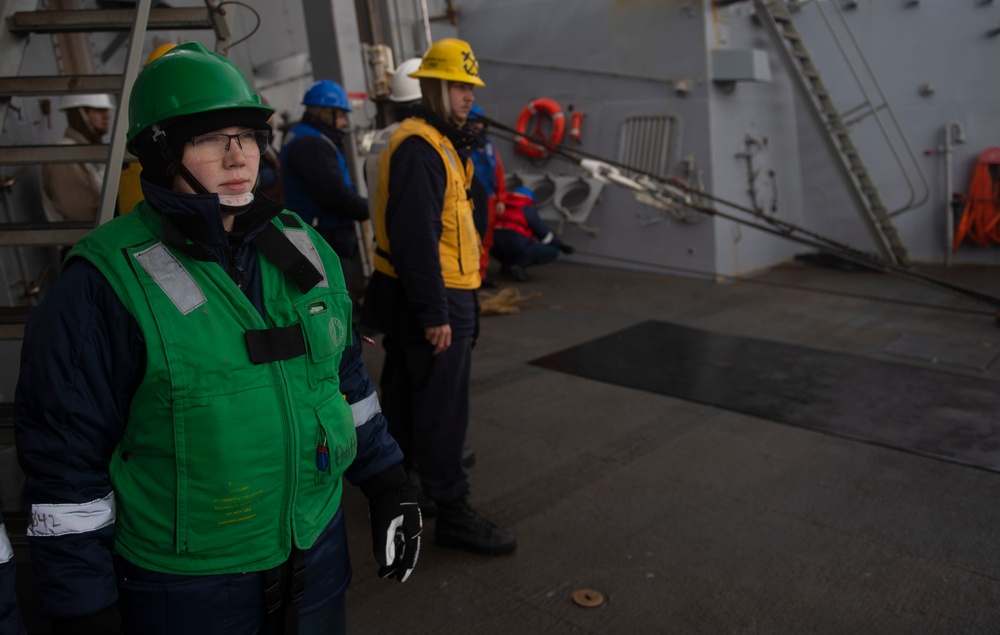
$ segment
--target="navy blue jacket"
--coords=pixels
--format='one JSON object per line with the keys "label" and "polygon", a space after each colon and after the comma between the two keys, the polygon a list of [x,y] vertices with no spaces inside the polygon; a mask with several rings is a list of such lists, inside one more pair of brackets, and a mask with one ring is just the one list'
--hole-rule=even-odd
{"label": "navy blue jacket", "polygon": [[[441,273],[439,245],[442,233],[442,214],[446,184],[446,170],[439,152],[421,137],[413,136],[402,142],[392,154],[386,216],[386,226],[391,247],[393,265],[399,277],[393,278],[375,270],[366,291],[361,322],[389,335],[410,339],[423,340],[425,328],[450,324],[454,337],[474,334],[476,327],[477,314],[475,291],[446,288]],[[448,137],[459,152],[467,152],[476,141],[473,136],[448,124],[426,108],[415,106],[413,111]]]}
{"label": "navy blue jacket", "polygon": [[299,214],[307,223],[316,227],[331,228],[341,228],[350,227],[353,221],[363,221],[369,218],[367,200],[357,194],[349,176],[341,147],[344,132],[307,113],[293,130],[306,128],[310,134],[297,134],[282,146],[280,157],[284,200],[287,207]]}
{"label": "navy blue jacket", "polygon": [[[79,258],[69,262],[41,305],[32,312],[26,326],[14,411],[17,452],[25,477],[25,497],[30,504],[81,504],[106,497],[111,490],[107,468],[113,451],[123,434],[132,397],[143,376],[146,352],[138,325],[107,281],[92,264]],[[95,531],[28,539],[38,584],[40,612],[55,619],[96,614],[118,601],[112,554],[114,524]],[[263,312],[261,281],[255,247],[248,241],[283,208],[260,197],[245,215],[237,217],[234,231],[226,235],[221,222],[217,197],[179,194],[142,181],[146,200],[169,218],[191,241],[205,246],[243,290],[259,312]],[[353,484],[360,484],[400,462],[403,455],[386,429],[386,422],[380,412],[358,427],[358,455],[346,475]],[[361,357],[361,339],[355,331],[352,343],[343,354],[340,370],[341,390],[352,405],[375,393]],[[349,571],[334,582],[343,586]]]}

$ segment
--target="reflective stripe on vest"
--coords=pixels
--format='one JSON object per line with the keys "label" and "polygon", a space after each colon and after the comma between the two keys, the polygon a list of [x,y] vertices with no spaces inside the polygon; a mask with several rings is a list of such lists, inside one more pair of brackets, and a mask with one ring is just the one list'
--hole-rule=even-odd
{"label": "reflective stripe on vest", "polygon": [[[205,295],[193,278],[163,243],[158,243],[136,254],[135,257],[182,314],[186,315],[206,302]],[[307,233],[303,230],[285,229],[285,235],[298,250],[310,260],[323,277],[322,281],[317,286],[328,287],[327,276],[320,257]]]}
{"label": "reflective stripe on vest", "polygon": [[33,537],[47,537],[92,532],[115,523],[115,494],[112,492],[103,498],[80,504],[36,504],[31,506],[31,521],[27,529],[27,535]]}
{"label": "reflective stripe on vest", "polygon": [[191,275],[186,271],[176,258],[163,243],[158,243],[134,255],[147,272],[170,299],[182,314],[186,315],[206,302],[206,297]]}
{"label": "reflective stripe on vest", "polygon": [[299,251],[307,257],[322,275],[324,279],[315,286],[324,287],[329,287],[327,275],[320,257],[313,243],[308,234],[305,230],[301,230],[285,229],[285,235]]}

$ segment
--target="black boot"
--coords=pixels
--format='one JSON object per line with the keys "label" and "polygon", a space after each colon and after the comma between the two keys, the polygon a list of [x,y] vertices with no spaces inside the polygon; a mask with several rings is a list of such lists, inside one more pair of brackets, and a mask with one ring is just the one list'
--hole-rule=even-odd
{"label": "black boot", "polygon": [[460,548],[487,555],[500,555],[512,553],[516,548],[516,537],[500,529],[484,518],[468,504],[468,498],[464,496],[451,504],[438,501],[438,516],[436,522],[435,542],[438,546],[450,548]]}

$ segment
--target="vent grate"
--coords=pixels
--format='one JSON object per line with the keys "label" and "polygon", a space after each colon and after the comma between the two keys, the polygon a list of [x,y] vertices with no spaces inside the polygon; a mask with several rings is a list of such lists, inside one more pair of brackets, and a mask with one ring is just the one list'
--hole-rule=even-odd
{"label": "vent grate", "polygon": [[670,166],[670,152],[675,125],[675,117],[668,115],[639,115],[626,118],[620,130],[618,152],[618,162],[642,172],[661,177],[666,177]]}

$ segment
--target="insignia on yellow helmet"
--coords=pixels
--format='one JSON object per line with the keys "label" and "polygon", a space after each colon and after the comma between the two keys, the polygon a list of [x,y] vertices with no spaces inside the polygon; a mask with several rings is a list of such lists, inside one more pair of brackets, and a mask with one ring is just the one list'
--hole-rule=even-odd
{"label": "insignia on yellow helmet", "polygon": [[408,76],[415,78],[434,78],[447,81],[462,82],[481,87],[485,85],[479,74],[479,64],[471,48],[467,42],[453,38],[446,38],[433,43],[423,56],[420,67]]}

